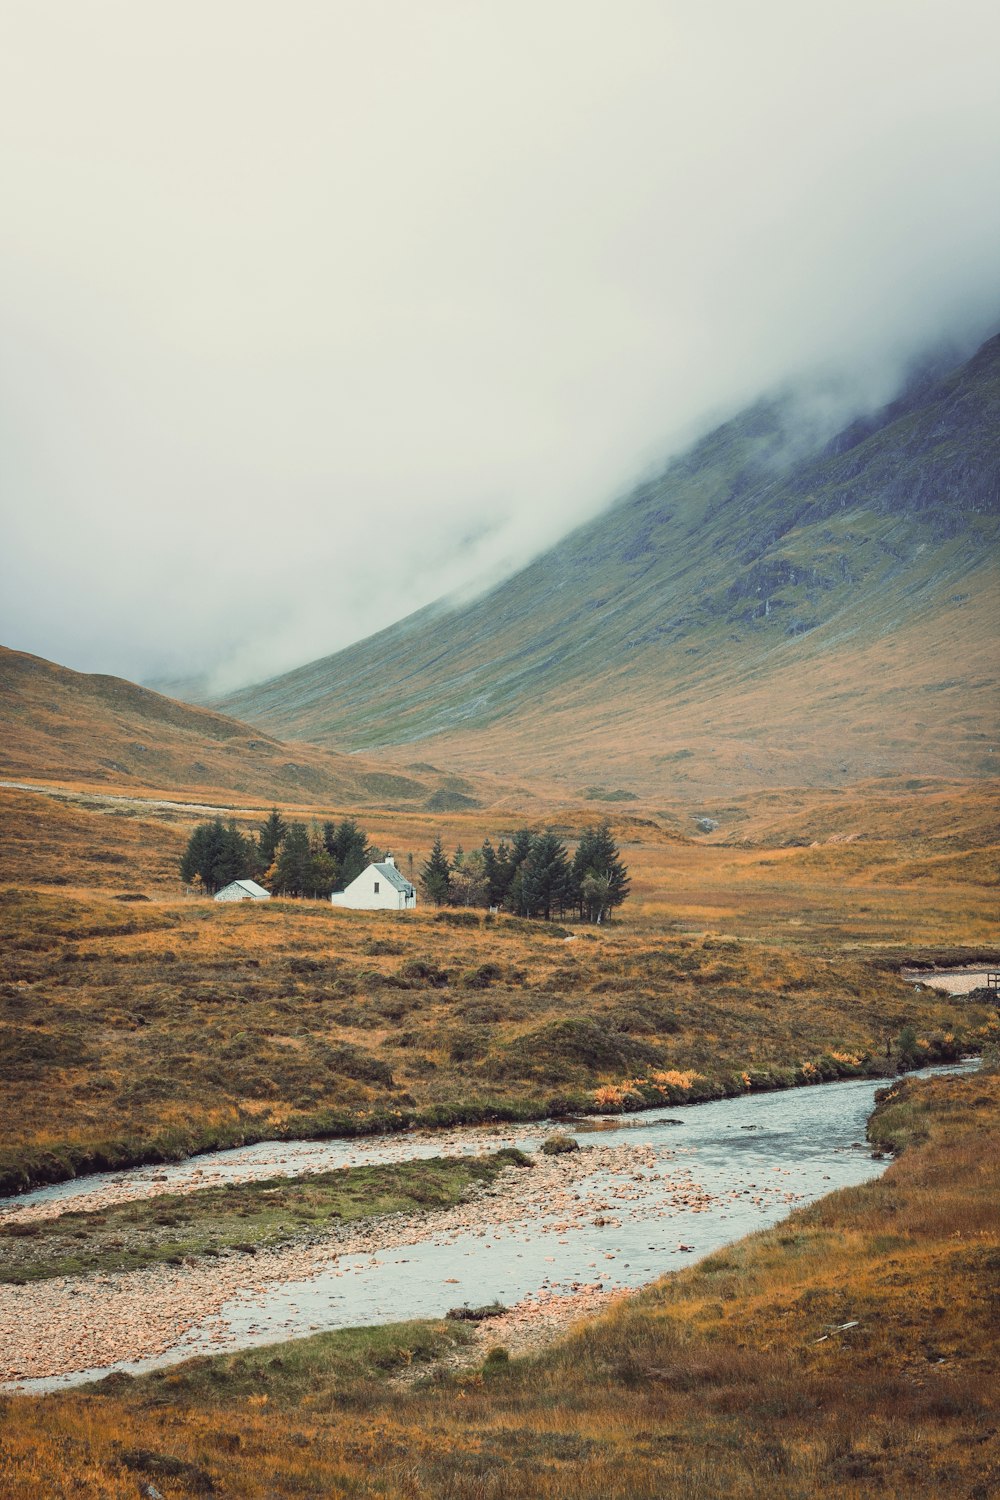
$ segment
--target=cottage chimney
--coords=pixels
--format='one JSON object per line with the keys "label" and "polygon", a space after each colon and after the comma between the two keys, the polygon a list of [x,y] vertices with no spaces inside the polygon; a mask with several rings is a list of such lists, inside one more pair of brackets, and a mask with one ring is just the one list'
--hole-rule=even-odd
{"label": "cottage chimney", "polygon": [[395,862],[394,857],[391,853],[387,853],[384,862],[395,869]]}

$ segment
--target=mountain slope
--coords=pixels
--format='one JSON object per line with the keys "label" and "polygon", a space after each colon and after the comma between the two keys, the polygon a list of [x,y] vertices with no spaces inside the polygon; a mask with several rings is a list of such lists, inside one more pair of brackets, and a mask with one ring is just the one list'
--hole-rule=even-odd
{"label": "mountain slope", "polygon": [[936,381],[924,380],[876,417],[852,424],[821,452],[800,456],[792,411],[783,401],[762,401],[704,438],[652,481],[471,606],[428,608],[352,648],[223,699],[218,706],[287,735],[354,748],[433,742],[433,754],[473,770],[536,770],[572,782],[611,781],[643,792],[833,780],[901,769],[976,776],[992,771],[996,723],[996,545],[1000,504],[1000,338],[994,338],[968,363]]}
{"label": "mountain slope", "polygon": [[316,805],[464,806],[490,795],[490,790],[428,767],[404,776],[344,754],[307,745],[289,745],[218,713],[184,704],[115,677],[77,673],[37,657],[0,648],[0,779],[44,779],[126,790],[140,788],[179,792],[211,801],[234,796]]}

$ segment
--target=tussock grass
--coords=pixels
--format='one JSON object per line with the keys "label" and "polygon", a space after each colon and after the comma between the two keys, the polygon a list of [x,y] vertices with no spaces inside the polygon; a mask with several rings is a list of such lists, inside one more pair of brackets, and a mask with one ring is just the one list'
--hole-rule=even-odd
{"label": "tussock grass", "polygon": [[[420,910],[388,925],[382,913],[345,913],[320,902],[273,902],[253,909],[185,899],[124,905],[96,892],[0,886],[0,1191],[139,1161],[170,1160],[203,1149],[271,1137],[349,1135],[424,1125],[468,1123],[681,1102],[806,1081],[891,1070],[906,1027],[925,1045],[906,1061],[951,1057],[991,1036],[993,1008],[914,989],[863,956],[826,960],[787,946],[718,937],[670,935],[645,924],[611,926],[571,944],[553,940],[544,924],[527,924],[499,940],[485,923],[455,928]],[[488,988],[467,982],[487,970]]]}

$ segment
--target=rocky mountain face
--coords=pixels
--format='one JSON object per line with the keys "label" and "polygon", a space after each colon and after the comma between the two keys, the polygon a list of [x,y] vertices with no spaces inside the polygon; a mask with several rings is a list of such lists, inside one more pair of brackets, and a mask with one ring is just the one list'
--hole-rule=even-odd
{"label": "rocky mountain face", "polygon": [[959,369],[916,380],[884,411],[853,422],[821,447],[802,437],[792,400],[763,400],[707,435],[662,473],[472,605],[427,608],[366,641],[265,683],[229,695],[215,706],[274,732],[348,749],[386,747],[407,760],[432,755],[464,770],[527,774],[536,769],[570,787],[597,780],[647,796],[715,787],[822,783],[905,770],[944,775],[984,775],[995,769],[997,556],[1000,503],[1000,338],[994,338]]}

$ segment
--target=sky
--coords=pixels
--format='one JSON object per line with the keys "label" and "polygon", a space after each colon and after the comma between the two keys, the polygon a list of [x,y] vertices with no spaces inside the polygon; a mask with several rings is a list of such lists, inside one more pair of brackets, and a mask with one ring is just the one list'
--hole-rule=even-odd
{"label": "sky", "polygon": [[1000,327],[1000,6],[981,0],[501,0],[1,0],[0,26],[0,642],[74,667],[158,683],[202,676],[218,691],[325,655],[446,594],[468,594],[511,571],[650,474],[706,424],[774,386],[834,372],[857,410],[889,398],[909,360],[942,337],[966,347]]}

